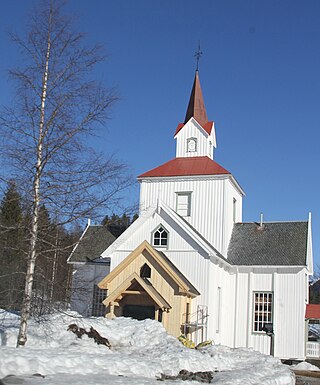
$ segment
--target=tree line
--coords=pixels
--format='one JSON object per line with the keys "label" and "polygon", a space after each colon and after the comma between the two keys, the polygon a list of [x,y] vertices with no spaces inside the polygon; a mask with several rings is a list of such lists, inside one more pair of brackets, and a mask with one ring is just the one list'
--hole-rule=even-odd
{"label": "tree line", "polygon": [[[37,263],[35,268],[31,307],[31,316],[40,317],[60,308],[64,310],[69,306],[72,287],[72,266],[66,262],[73,248],[79,240],[83,230],[79,225],[70,226],[62,225],[51,219],[50,214],[44,203],[39,209],[39,233],[36,252],[37,256]],[[8,183],[0,204],[0,308],[17,312],[21,311],[23,303],[25,281],[28,261],[27,257],[30,238],[31,222],[30,207],[20,192],[16,182],[12,180]],[[101,223],[117,238],[137,217],[125,213],[121,215],[114,214],[105,216]]]}
{"label": "tree line", "polygon": [[[30,239],[31,223],[30,205],[22,197],[15,182],[11,180],[8,184],[0,205],[0,303],[0,307],[8,310],[21,311],[23,301],[28,259],[27,258]],[[34,276],[31,311],[33,315],[42,315],[52,309],[56,303],[66,308],[70,294],[72,272],[67,263],[67,259],[73,245],[79,237],[79,229],[72,229],[68,231],[65,227],[52,221],[45,204],[40,206],[38,223],[39,229],[39,235],[36,248],[37,260]]]}

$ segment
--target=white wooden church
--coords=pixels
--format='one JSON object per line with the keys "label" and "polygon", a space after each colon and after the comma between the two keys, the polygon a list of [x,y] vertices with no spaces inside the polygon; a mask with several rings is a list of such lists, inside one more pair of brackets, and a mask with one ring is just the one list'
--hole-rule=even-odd
{"label": "white wooden church", "polygon": [[[123,233],[115,240],[103,226],[88,226],[69,259],[74,266],[74,288],[86,285],[82,294],[73,294],[72,307],[82,313],[89,312],[95,316],[100,310],[108,317],[129,316],[139,319],[152,318],[162,322],[168,332],[175,336],[184,334],[196,342],[211,338],[215,343],[235,347],[249,347],[269,355],[271,349],[276,357],[305,359],[306,333],[305,313],[308,300],[308,278],[313,272],[313,264],[310,214],[308,220],[299,222],[276,222],[242,223],[242,202],[244,191],[233,175],[214,160],[216,141],[214,122],[208,120],[201,89],[197,70],[184,122],[177,126],[174,136],[176,143],[176,158],[138,176],[140,186],[140,217]],[[273,330],[273,339],[264,330],[264,326]]]}

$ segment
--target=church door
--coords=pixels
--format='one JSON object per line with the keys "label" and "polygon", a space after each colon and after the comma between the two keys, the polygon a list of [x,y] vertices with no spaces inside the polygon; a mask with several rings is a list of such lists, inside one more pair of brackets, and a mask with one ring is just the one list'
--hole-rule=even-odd
{"label": "church door", "polygon": [[155,319],[155,306],[134,305],[128,305],[128,304],[123,307],[123,316],[126,317],[130,317],[139,320],[143,320],[148,318],[153,319]]}

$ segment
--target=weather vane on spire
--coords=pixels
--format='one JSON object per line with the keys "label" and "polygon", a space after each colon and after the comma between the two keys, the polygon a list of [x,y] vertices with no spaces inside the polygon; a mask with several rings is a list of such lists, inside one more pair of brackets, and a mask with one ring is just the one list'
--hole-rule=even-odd
{"label": "weather vane on spire", "polygon": [[200,48],[200,42],[199,40],[198,47],[198,51],[195,52],[194,56],[196,59],[196,71],[198,71],[199,65],[199,61],[203,53]]}

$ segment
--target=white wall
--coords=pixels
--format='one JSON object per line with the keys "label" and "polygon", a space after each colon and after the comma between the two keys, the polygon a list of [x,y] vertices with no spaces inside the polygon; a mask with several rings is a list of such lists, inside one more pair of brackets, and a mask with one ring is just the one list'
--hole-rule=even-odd
{"label": "white wall", "polygon": [[275,331],[275,337],[277,352],[277,356],[291,358],[293,357],[299,358],[304,358],[305,354],[305,314],[306,304],[305,281],[305,268],[297,274],[277,274],[275,281],[276,288],[275,307],[276,326]]}
{"label": "white wall", "polygon": [[[194,123],[192,118],[179,132],[176,136],[176,157],[208,156],[213,159],[213,139],[212,135],[208,135],[201,127]],[[197,152],[187,152],[187,139],[192,137],[197,139]],[[211,129],[214,130],[214,127]]]}
{"label": "white wall", "polygon": [[[177,225],[170,217],[164,218],[164,212],[162,211],[160,216],[157,212],[151,217],[135,232],[124,241],[120,247],[111,255],[111,271],[131,252],[145,240],[152,244],[151,234],[161,223],[169,233],[168,242],[168,248],[159,248],[188,279],[196,288],[201,294],[208,293],[207,288],[209,276],[208,271],[208,266],[209,260],[206,254],[201,250],[190,236],[183,231]],[[202,298],[201,301],[207,302],[206,298]]]}
{"label": "white wall", "polygon": [[273,292],[273,316],[275,336],[275,355],[282,358],[294,358],[303,359],[305,352],[304,319],[305,305],[307,297],[306,271],[302,268],[268,267],[229,267],[215,257],[211,257],[211,262],[208,256],[170,217],[164,218],[165,212],[161,211],[152,216],[133,234],[113,254],[111,258],[112,269],[119,263],[144,240],[151,242],[151,233],[160,223],[169,231],[169,248],[163,250],[168,257],[196,288],[202,294],[193,300],[191,312],[195,312],[198,305],[208,305],[208,338],[212,338],[214,342],[233,347],[249,347],[266,354],[270,354],[270,338],[264,333],[253,332],[253,296],[255,291]]}
{"label": "white wall", "polygon": [[304,359],[305,353],[305,331],[304,327],[305,323],[304,317],[306,300],[305,269],[298,270],[279,268],[256,268],[250,272],[239,272],[236,276],[236,287],[235,324],[234,347],[247,347],[252,348],[266,354],[270,354],[270,338],[263,333],[253,332],[253,293],[256,291],[268,291],[273,292],[273,319],[275,339],[274,353],[276,357]]}
{"label": "white wall", "polygon": [[110,271],[110,265],[107,263],[103,264],[85,263],[73,263],[73,272],[72,287],[71,300],[70,304],[71,310],[76,311],[80,314],[85,317],[91,316],[92,314],[93,293],[94,285],[100,282]]}
{"label": "white wall", "polygon": [[234,274],[232,274],[223,266],[210,262],[210,299],[209,303],[208,336],[217,344],[221,344],[233,347],[234,314],[234,306],[235,300],[234,296],[235,278]]}
{"label": "white wall", "polygon": [[141,180],[140,197],[140,212],[146,209],[157,202],[158,197],[171,208],[176,212],[176,201],[178,192],[191,192],[191,216],[183,218],[188,222],[222,254],[226,255],[227,248],[231,234],[233,223],[233,197],[237,202],[237,208],[236,215],[239,222],[242,220],[242,196],[230,180],[229,176],[210,176],[206,177],[190,177],[152,178]]}

